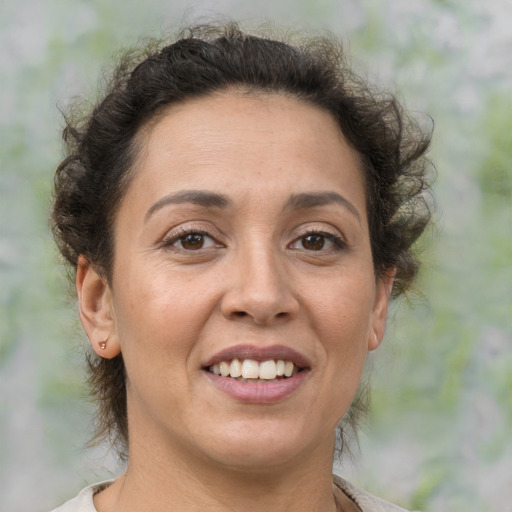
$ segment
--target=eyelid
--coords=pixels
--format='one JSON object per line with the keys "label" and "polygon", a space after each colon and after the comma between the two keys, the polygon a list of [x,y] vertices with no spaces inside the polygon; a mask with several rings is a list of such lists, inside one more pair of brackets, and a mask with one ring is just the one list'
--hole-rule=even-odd
{"label": "eyelid", "polygon": [[221,241],[224,237],[220,231],[209,224],[206,228],[204,223],[184,223],[186,224],[181,224],[169,230],[162,238],[160,245],[165,246],[169,246],[181,238],[189,234],[199,234],[211,238],[217,245],[222,246],[226,245]]}
{"label": "eyelid", "polygon": [[[334,244],[336,249],[342,249],[347,248],[348,244],[343,234],[337,229],[333,227],[330,229],[324,225],[320,226],[308,225],[299,230],[294,234],[294,238],[288,245],[289,248],[306,236],[312,234],[319,235],[324,237]],[[327,251],[332,248],[324,249],[322,251]]]}
{"label": "eyelid", "polygon": [[341,230],[327,223],[308,223],[294,230],[294,235],[296,238],[310,234],[316,234],[314,233],[322,234],[334,237],[345,240],[345,237]]}

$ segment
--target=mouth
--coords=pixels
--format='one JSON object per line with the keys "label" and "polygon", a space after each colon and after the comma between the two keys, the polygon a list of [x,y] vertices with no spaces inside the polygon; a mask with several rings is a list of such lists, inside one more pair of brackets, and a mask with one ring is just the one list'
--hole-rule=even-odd
{"label": "mouth", "polygon": [[268,383],[277,382],[293,377],[302,369],[292,361],[280,359],[270,359],[260,362],[254,359],[245,359],[241,360],[236,358],[231,360],[225,360],[208,367],[207,371],[213,374],[237,380],[239,382],[264,382]]}
{"label": "mouth", "polygon": [[206,361],[202,368],[211,383],[219,389],[236,400],[248,403],[274,403],[285,399],[293,394],[306,381],[311,369],[311,363],[307,357],[293,349],[282,345],[275,345],[267,347],[252,345],[237,345],[221,351]]}

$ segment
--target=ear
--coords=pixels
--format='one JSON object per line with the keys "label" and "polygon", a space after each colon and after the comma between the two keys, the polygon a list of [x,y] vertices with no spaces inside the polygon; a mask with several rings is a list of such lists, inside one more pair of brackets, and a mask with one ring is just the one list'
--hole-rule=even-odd
{"label": "ear", "polygon": [[80,318],[92,347],[98,356],[109,359],[118,355],[121,351],[116,328],[115,314],[113,303],[112,291],[105,278],[99,274],[85,257],[81,255],[78,261],[76,276],[76,287],[79,303]]}
{"label": "ear", "polygon": [[389,302],[392,289],[396,272],[396,269],[392,269],[384,275],[378,278],[376,284],[376,293],[375,300],[372,312],[371,330],[368,342],[368,350],[372,351],[378,348],[384,336]]}

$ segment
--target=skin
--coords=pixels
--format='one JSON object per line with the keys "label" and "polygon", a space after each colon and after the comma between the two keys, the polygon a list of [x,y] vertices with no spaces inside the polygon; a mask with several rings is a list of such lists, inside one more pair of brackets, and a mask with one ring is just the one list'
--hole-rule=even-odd
{"label": "skin", "polygon": [[[345,495],[334,497],[331,477],[335,427],[349,407],[358,386],[367,353],[377,348],[383,337],[393,274],[376,279],[372,264],[363,178],[357,153],[348,144],[329,113],[294,98],[230,91],[173,106],[138,135],[142,150],[136,163],[135,177],[121,203],[115,222],[115,256],[110,287],[85,258],[80,258],[76,280],[82,322],[96,352],[103,357],[113,357],[122,351],[126,367],[130,445],[128,472],[94,498],[98,512],[159,509],[178,511],[317,510],[358,510]],[[223,349],[242,343],[262,347],[280,344],[300,352],[309,362],[308,373],[298,388],[283,400],[270,404],[244,403],[220,391],[205,377],[204,362]],[[168,201],[172,194],[193,190],[225,195],[229,204],[221,207]],[[289,203],[291,195],[334,192],[344,199],[315,206]],[[199,232],[199,250],[184,236]],[[107,347],[102,351],[99,343],[107,338]]]}

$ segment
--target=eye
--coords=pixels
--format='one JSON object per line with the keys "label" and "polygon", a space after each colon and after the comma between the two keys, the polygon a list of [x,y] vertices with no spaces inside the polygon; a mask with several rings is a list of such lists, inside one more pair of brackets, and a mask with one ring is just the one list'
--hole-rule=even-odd
{"label": "eye", "polygon": [[191,230],[189,231],[181,232],[177,234],[171,235],[172,236],[163,242],[166,247],[174,247],[181,250],[188,251],[196,251],[212,247],[219,247],[220,245],[214,238],[207,233],[202,231]]}
{"label": "eye", "polygon": [[346,246],[342,238],[331,233],[313,231],[315,232],[310,232],[303,235],[290,244],[290,249],[295,249],[311,251],[324,251],[332,249],[340,249]]}
{"label": "eye", "polygon": [[181,237],[177,241],[181,246],[181,248],[188,250],[195,250],[203,248],[207,240],[207,236],[203,234],[199,233],[190,233],[186,235]]}
{"label": "eye", "polygon": [[319,250],[323,249],[326,241],[325,236],[318,234],[309,234],[301,238],[301,244],[304,249],[311,250]]}

